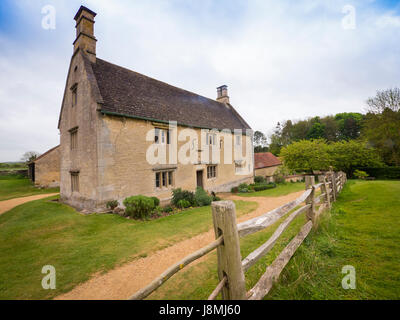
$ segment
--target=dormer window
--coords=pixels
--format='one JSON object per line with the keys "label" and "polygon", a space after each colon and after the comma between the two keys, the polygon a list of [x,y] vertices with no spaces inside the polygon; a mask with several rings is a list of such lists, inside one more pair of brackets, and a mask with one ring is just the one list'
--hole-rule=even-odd
{"label": "dormer window", "polygon": [[75,84],[71,87],[72,99],[72,107],[76,106],[77,104],[77,84]]}

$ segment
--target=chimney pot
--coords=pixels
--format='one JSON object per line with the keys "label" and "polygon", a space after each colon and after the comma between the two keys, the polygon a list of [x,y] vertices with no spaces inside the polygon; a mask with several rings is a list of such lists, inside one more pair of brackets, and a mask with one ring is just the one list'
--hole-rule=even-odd
{"label": "chimney pot", "polygon": [[217,88],[217,101],[225,104],[229,103],[228,89],[227,85],[223,85]]}

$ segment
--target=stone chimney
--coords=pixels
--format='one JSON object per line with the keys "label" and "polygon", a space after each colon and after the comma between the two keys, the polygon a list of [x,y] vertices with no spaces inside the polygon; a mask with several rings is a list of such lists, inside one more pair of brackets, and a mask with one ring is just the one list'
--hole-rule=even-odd
{"label": "stone chimney", "polygon": [[225,85],[224,85],[217,88],[217,101],[222,103],[229,104],[228,87]]}
{"label": "stone chimney", "polygon": [[85,7],[81,6],[78,11],[74,18],[76,22],[76,39],[73,44],[74,46],[74,54],[79,48],[86,54],[92,62],[96,62],[96,44],[97,40],[94,35],[94,20],[96,13]]}

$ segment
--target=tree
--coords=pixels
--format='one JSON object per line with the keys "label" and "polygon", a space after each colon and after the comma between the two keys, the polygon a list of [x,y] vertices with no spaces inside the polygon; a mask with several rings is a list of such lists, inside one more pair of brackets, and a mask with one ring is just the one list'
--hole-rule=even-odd
{"label": "tree", "polygon": [[370,144],[378,150],[387,165],[400,165],[400,90],[397,88],[384,91],[378,91],[376,97],[368,99],[367,103],[369,107],[363,130],[362,135]]}
{"label": "tree", "polygon": [[311,173],[315,170],[327,170],[332,162],[331,156],[329,152],[329,148],[324,139],[318,139],[316,140],[303,140],[295,142],[290,145],[286,147],[282,148],[280,155],[284,160],[284,164],[290,169],[294,170],[298,172],[304,172]]}
{"label": "tree", "polygon": [[254,134],[253,138],[254,144],[254,152],[256,153],[263,152],[267,152],[268,150],[267,143],[267,139],[265,135],[265,134],[260,131],[255,131]]}
{"label": "tree", "polygon": [[385,109],[389,109],[395,112],[400,111],[400,88],[392,88],[394,89],[389,89],[381,91],[378,90],[375,97],[372,97],[367,100],[368,110],[371,113],[378,114],[382,113]]}
{"label": "tree", "polygon": [[40,154],[38,152],[32,151],[31,151],[24,153],[24,154],[21,159],[21,161],[28,163],[34,161]]}
{"label": "tree", "polygon": [[332,160],[332,164],[337,171],[343,171],[350,175],[351,175],[355,167],[381,167],[384,165],[376,149],[367,146],[365,142],[352,140],[350,141],[342,141],[331,144],[328,149]]}

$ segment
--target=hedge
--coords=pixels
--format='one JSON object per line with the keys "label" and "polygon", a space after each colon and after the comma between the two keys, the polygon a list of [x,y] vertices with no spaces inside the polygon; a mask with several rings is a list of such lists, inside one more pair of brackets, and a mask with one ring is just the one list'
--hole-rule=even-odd
{"label": "hedge", "polygon": [[380,168],[364,167],[359,167],[355,169],[357,169],[361,171],[365,171],[370,177],[373,177],[377,179],[400,179],[400,167],[384,167]]}

